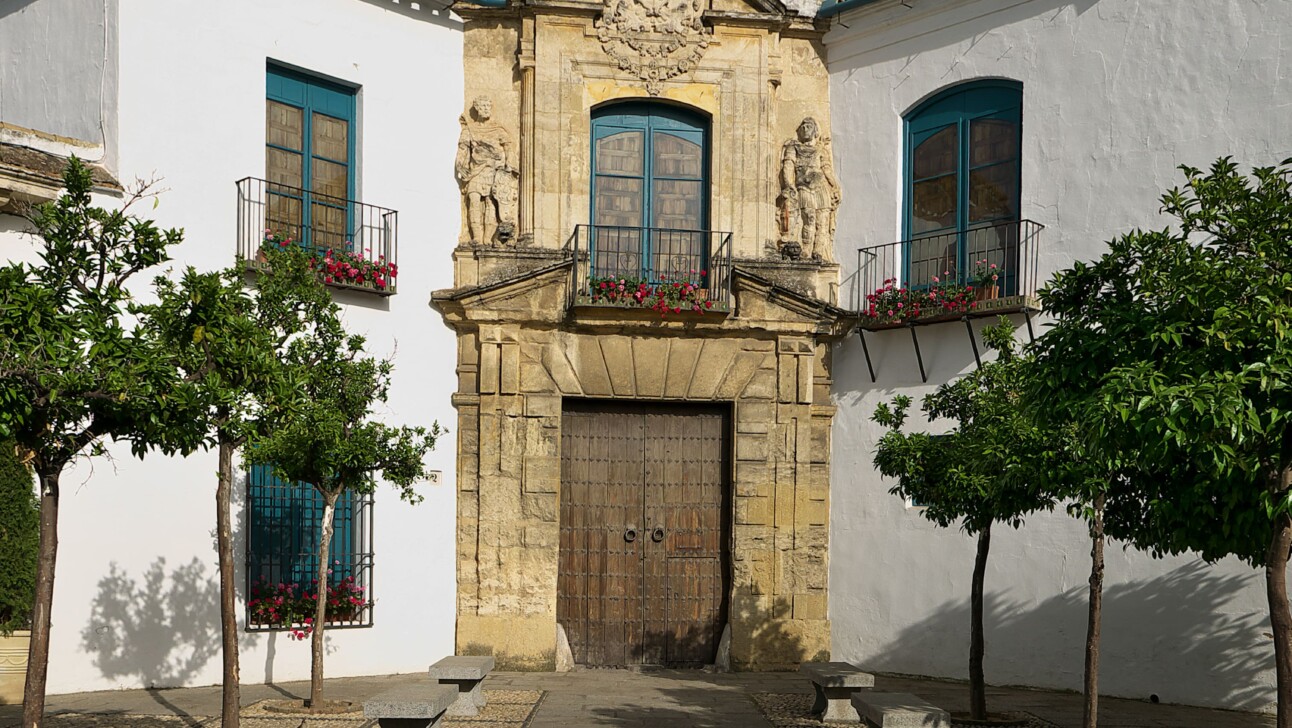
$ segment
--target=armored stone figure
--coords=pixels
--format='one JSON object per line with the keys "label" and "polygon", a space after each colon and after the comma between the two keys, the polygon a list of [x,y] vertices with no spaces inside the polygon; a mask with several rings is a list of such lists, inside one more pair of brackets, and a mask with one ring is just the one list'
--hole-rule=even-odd
{"label": "armored stone figure", "polygon": [[466,200],[468,233],[472,244],[507,243],[515,238],[519,175],[511,161],[511,134],[503,125],[492,119],[492,103],[487,97],[476,98],[468,114],[461,117],[462,130],[455,163],[455,172]]}
{"label": "armored stone figure", "polygon": [[780,184],[781,240],[782,253],[789,257],[803,256],[831,261],[835,224],[835,215],[841,198],[840,187],[834,175],[828,142],[820,139],[817,122],[810,117],[804,119],[798,127],[796,138],[785,143],[783,149]]}

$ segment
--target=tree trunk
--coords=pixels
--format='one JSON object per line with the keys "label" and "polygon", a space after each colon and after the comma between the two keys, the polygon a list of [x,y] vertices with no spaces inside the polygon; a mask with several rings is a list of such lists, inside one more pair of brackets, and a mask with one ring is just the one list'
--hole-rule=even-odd
{"label": "tree trunk", "polygon": [[1085,678],[1084,682],[1085,698],[1083,717],[1083,728],[1096,728],[1098,720],[1098,676],[1102,602],[1102,592],[1104,577],[1104,548],[1105,544],[1104,525],[1105,495],[1101,492],[1094,501],[1094,521],[1091,526],[1092,547],[1091,554],[1091,572],[1089,580],[1089,609],[1085,661]]}
{"label": "tree trunk", "polygon": [[326,611],[330,564],[329,555],[330,543],[333,537],[335,508],[340,492],[324,493],[325,505],[321,523],[321,528],[318,551],[318,576],[316,609],[313,626],[311,645],[312,658],[311,663],[311,680],[310,703],[311,708],[316,711],[323,707],[324,622]]}
{"label": "tree trunk", "polygon": [[971,592],[971,640],[969,666],[970,710],[972,720],[987,720],[987,712],[985,679],[983,665],[985,650],[984,627],[984,580],[990,545],[990,523],[979,532]]}
{"label": "tree trunk", "polygon": [[24,692],[22,725],[26,728],[40,728],[43,718],[49,654],[51,618],[58,544],[57,525],[58,518],[60,471],[39,473],[41,494],[40,501],[40,526],[37,577],[33,609],[31,634]]}
{"label": "tree trunk", "polygon": [[220,585],[220,611],[223,663],[221,728],[239,728],[240,692],[239,651],[235,599],[236,594],[234,557],[231,527],[231,495],[233,475],[233,460],[235,444],[222,438],[219,444],[219,468],[216,498],[217,518],[217,543]]}
{"label": "tree trunk", "polygon": [[[1292,728],[1292,617],[1287,588],[1287,569],[1292,541],[1292,516],[1283,512],[1276,521],[1274,532],[1266,557],[1266,579],[1271,625],[1274,638],[1277,684],[1277,728]],[[33,652],[35,647],[35,637],[33,632]]]}

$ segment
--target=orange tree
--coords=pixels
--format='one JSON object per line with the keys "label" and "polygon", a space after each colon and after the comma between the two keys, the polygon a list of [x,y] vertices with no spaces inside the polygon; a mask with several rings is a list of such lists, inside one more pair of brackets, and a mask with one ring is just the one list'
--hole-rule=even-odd
{"label": "orange tree", "polygon": [[945,528],[957,523],[978,541],[971,586],[971,639],[969,659],[970,715],[975,721],[988,719],[984,669],[984,582],[993,525],[1000,522],[1018,528],[1027,514],[1055,506],[1054,482],[1045,476],[1052,469],[1054,433],[1038,428],[1020,403],[1030,363],[1016,352],[1012,325],[1004,318],[983,332],[986,344],[1000,353],[996,360],[983,363],[979,369],[940,387],[924,398],[922,408],[930,421],[949,420],[954,426],[944,435],[902,432],[911,402],[909,396],[897,396],[892,404],[880,404],[871,419],[889,429],[879,441],[874,461],[881,474],[898,479],[889,492],[922,505],[924,517]]}
{"label": "orange tree", "polygon": [[1135,469],[1088,491],[1085,501],[1107,500],[1107,532],[1156,554],[1196,551],[1209,561],[1233,555],[1264,570],[1275,651],[1279,728],[1292,728],[1292,622],[1286,577],[1292,538],[1292,278],[1292,160],[1244,174],[1227,157],[1214,163],[1208,173],[1184,166],[1185,184],[1161,197],[1163,211],[1174,218],[1175,226],[1157,231],[1134,231],[1111,242],[1107,253],[1092,263],[1079,263],[1057,275],[1041,294],[1045,309],[1057,319],[1036,345],[1035,393],[1046,409],[1072,418],[1082,448],[1095,461],[1111,464],[1133,463]]}

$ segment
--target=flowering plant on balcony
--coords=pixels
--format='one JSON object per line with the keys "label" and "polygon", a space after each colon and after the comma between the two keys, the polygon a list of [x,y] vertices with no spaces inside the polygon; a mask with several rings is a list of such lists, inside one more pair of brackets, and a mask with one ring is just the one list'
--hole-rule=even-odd
{"label": "flowering plant on balcony", "polygon": [[969,278],[971,286],[977,290],[979,299],[985,298],[994,298],[998,285],[1000,271],[996,263],[989,263],[988,259],[984,258],[975,262],[974,272]]}
{"label": "flowering plant on balcony", "polygon": [[648,308],[660,313],[661,317],[686,312],[700,313],[712,308],[713,303],[708,297],[708,290],[703,286],[708,274],[706,270],[693,271],[697,278],[665,276],[655,283],[647,279],[618,276],[592,276],[589,280],[589,298],[592,303]]}
{"label": "flowering plant on balcony", "polygon": [[[309,589],[298,584],[286,583],[274,584],[261,580],[251,586],[248,604],[248,622],[252,625],[288,629],[291,639],[302,640],[312,634],[316,605],[317,580],[313,580]],[[364,596],[365,588],[357,585],[353,576],[346,576],[338,582],[327,587],[325,612],[327,622],[348,622],[357,618],[361,610],[374,604]]]}
{"label": "flowering plant on balcony", "polygon": [[[339,251],[329,248],[311,248],[311,261],[323,282],[330,285],[350,285],[385,290],[393,285],[398,274],[398,266],[386,260],[384,255],[380,255],[374,260],[370,258],[371,248],[365,248],[363,253],[355,253],[352,241],[345,241],[345,250]],[[266,229],[262,247],[284,248],[293,243],[292,238],[281,233]]]}
{"label": "flowering plant on balcony", "polygon": [[862,312],[863,316],[881,323],[894,323],[917,319],[923,316],[933,316],[945,314],[966,313],[975,307],[972,288],[933,275],[930,285],[916,288],[900,287],[896,278],[885,279],[882,285],[867,296],[867,303]]}

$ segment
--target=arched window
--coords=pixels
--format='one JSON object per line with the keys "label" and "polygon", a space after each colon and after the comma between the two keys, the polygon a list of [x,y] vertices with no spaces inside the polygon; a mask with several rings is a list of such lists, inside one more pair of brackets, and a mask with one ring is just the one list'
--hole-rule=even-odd
{"label": "arched window", "polygon": [[950,273],[953,280],[970,281],[978,268],[996,265],[1003,273],[1000,285],[1006,295],[1013,295],[1018,284],[1022,84],[1010,81],[992,80],[959,85],[924,102],[905,117],[906,180],[905,199],[906,279],[915,286],[931,284],[933,277]]}
{"label": "arched window", "polygon": [[594,111],[592,118],[592,249],[594,275],[620,274],[637,269],[646,279],[706,266],[708,214],[708,121],[699,115],[669,105],[631,102],[611,105]]}

